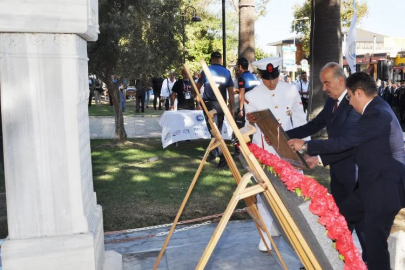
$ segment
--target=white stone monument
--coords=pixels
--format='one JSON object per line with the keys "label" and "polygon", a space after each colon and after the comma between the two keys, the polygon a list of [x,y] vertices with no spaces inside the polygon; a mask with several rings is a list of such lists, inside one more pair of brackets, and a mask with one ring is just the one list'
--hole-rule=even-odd
{"label": "white stone monument", "polygon": [[[87,41],[96,41],[98,34],[98,0],[0,0],[0,84],[5,163],[5,172],[9,236],[2,245],[2,264],[4,270],[18,270],[29,269],[48,270],[63,269],[122,269],[121,255],[114,253],[105,256],[102,210],[97,204],[93,186],[87,102],[88,92],[88,74]],[[114,259],[118,263],[105,262],[105,257]]]}

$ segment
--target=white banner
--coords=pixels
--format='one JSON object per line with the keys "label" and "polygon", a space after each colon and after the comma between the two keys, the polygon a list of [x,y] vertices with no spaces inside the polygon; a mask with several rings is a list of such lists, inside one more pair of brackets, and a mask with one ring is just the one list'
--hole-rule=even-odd
{"label": "white banner", "polygon": [[345,51],[345,57],[347,60],[351,73],[355,73],[356,71],[356,26],[357,16],[356,11],[355,0],[353,0],[353,15],[352,17],[350,29],[347,38],[346,46]]}

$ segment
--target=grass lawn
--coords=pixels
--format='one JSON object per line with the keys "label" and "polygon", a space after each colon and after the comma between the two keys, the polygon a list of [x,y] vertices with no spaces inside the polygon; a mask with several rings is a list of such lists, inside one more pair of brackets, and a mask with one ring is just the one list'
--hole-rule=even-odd
{"label": "grass lawn", "polygon": [[[144,113],[135,113],[135,100],[126,100],[125,108],[125,112],[123,112],[124,117],[125,116],[138,116],[153,115],[160,116],[164,111],[164,107],[163,110],[154,110],[153,105],[153,99],[150,103],[149,107],[147,109],[145,104],[145,109]],[[95,104],[93,100],[92,106],[89,107],[89,116],[113,116],[115,115],[114,110],[114,108],[109,106],[109,102],[103,99],[101,105],[97,106]]]}
{"label": "grass lawn", "polygon": [[[94,188],[97,195],[97,202],[103,207],[104,225],[104,231],[129,229],[172,222],[183,200],[208,145],[210,140],[196,140],[189,142],[181,142],[178,147],[172,145],[163,150],[160,138],[154,139],[140,139],[130,140],[122,145],[117,145],[111,140],[91,140]],[[214,164],[206,163],[195,186],[180,220],[185,220],[220,213],[224,211],[236,187],[234,180],[228,168],[216,168]],[[4,181],[4,175],[1,171],[0,176],[0,238],[7,237]],[[323,180],[321,184],[329,187],[329,170],[322,167],[318,167],[305,173],[311,176]],[[246,214],[237,214],[232,219],[242,219],[249,218]],[[244,203],[240,202],[237,208],[244,208]],[[241,165],[236,158],[237,166]]]}

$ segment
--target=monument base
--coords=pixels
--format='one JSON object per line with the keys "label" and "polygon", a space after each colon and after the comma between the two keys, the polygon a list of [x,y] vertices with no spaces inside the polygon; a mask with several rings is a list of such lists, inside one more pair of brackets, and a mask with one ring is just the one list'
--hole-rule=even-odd
{"label": "monument base", "polygon": [[105,254],[105,259],[104,263],[103,270],[122,270],[123,268],[122,259],[122,255],[114,251],[106,251]]}
{"label": "monument base", "polygon": [[2,245],[2,265],[4,270],[53,270],[57,269],[64,270],[85,270],[120,269],[118,268],[102,268],[105,262],[104,255],[104,242],[102,210],[100,206],[97,206],[94,213],[91,223],[89,226],[89,232],[78,234],[20,239],[6,239]]}

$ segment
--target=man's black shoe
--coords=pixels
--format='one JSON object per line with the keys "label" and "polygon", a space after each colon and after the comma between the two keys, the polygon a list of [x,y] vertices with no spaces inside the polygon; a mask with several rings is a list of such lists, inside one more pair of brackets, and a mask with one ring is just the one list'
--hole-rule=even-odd
{"label": "man's black shoe", "polygon": [[219,168],[223,167],[227,165],[227,161],[224,159],[220,159],[219,163],[217,165],[218,169]]}
{"label": "man's black shoe", "polygon": [[209,154],[207,158],[206,159],[207,162],[211,162],[215,160],[216,158],[216,156],[214,155]]}
{"label": "man's black shoe", "polygon": [[[236,151],[232,153],[232,157],[238,157],[240,154],[240,152],[238,151]],[[266,251],[267,251],[267,250],[266,249]]]}

